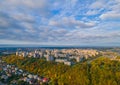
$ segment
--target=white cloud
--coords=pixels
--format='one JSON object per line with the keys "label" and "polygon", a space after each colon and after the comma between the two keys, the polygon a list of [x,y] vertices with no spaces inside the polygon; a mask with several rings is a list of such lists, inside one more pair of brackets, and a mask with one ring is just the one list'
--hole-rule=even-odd
{"label": "white cloud", "polygon": [[93,2],[90,6],[90,8],[95,9],[97,9],[105,7],[104,3],[105,4],[106,3],[102,0],[96,0],[96,2]]}
{"label": "white cloud", "polygon": [[51,10],[54,9],[54,4],[55,2],[52,3],[51,1],[43,0],[3,0],[5,1],[1,1],[0,6],[0,11],[5,11],[9,13],[15,12],[13,13],[17,12],[16,13],[20,12],[25,13],[33,13],[33,12],[37,14],[39,14],[39,16],[45,17],[49,17],[51,15],[52,17]]}
{"label": "white cloud", "polygon": [[45,1],[47,0],[19,0],[21,1],[17,0],[4,0],[6,1],[2,1],[2,6],[10,6],[8,7],[13,8],[21,6],[22,8],[22,6],[30,8],[41,8],[45,7],[47,2]]}
{"label": "white cloud", "polygon": [[[105,0],[98,0],[91,2],[91,0],[1,0],[0,7],[0,38],[1,42],[7,40],[12,43],[16,41],[18,41],[23,42],[21,41],[29,42],[33,42],[38,43],[36,42],[43,43],[49,43],[53,44],[57,43],[61,44],[71,44],[88,43],[107,42],[112,41],[113,38],[116,42],[120,39],[120,33],[119,31],[120,25],[118,21],[114,21],[120,19],[120,7],[119,0],[109,0],[111,1]],[[107,22],[104,20],[112,21],[112,24],[111,22]],[[115,32],[115,30],[117,31],[119,32]]]}
{"label": "white cloud", "polygon": [[3,27],[8,27],[9,25],[9,21],[8,23],[6,19],[6,22],[4,19],[0,18],[0,26]]}
{"label": "white cloud", "polygon": [[18,21],[21,21],[24,22],[22,21],[27,22],[34,22],[35,20],[36,19],[32,16],[28,14],[22,13],[15,13],[11,14],[11,17]]}
{"label": "white cloud", "polygon": [[120,14],[116,14],[106,13],[104,14],[103,14],[99,17],[103,20],[120,20]]}
{"label": "white cloud", "polygon": [[72,28],[90,28],[96,26],[96,23],[94,22],[86,22],[78,20],[76,20],[72,17],[63,17],[62,19],[58,20],[54,21],[56,20],[50,20],[49,25],[61,27],[65,27],[66,29],[66,27],[74,29]]}
{"label": "white cloud", "polygon": [[88,15],[94,15],[98,14],[98,11],[96,10],[90,10],[85,14]]}

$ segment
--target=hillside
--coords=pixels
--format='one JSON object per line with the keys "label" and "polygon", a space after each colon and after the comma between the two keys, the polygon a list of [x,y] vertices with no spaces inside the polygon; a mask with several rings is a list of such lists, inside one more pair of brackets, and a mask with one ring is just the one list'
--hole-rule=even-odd
{"label": "hillside", "polygon": [[61,63],[62,64],[58,63],[60,64],[53,62],[49,62],[45,61],[45,59],[30,58],[26,58],[20,57],[14,55],[10,55],[12,56],[2,57],[2,58],[4,61],[10,64],[13,64],[24,70],[34,74],[42,75],[46,77],[50,78],[50,82],[49,85],[120,85],[120,62],[116,61],[112,61],[107,58],[103,57],[98,58],[93,61],[92,62],[88,64],[87,62],[79,63],[76,64],[72,66],[68,66]]}

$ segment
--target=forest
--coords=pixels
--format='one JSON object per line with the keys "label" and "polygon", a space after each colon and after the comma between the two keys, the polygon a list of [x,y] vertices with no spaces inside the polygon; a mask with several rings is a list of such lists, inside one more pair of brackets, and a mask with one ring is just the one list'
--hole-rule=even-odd
{"label": "forest", "polygon": [[3,60],[9,64],[13,64],[17,66],[17,67],[29,72],[33,74],[38,74],[36,75],[44,76],[50,78],[50,80],[49,85],[120,85],[120,63],[119,61],[115,61],[108,59],[110,58],[102,57],[102,56],[96,59],[89,63],[87,61],[70,66],[65,65],[61,63],[57,63],[50,61],[49,62],[44,59],[34,58],[23,58],[22,56],[8,55],[10,56],[6,56],[2,57],[2,61]]}

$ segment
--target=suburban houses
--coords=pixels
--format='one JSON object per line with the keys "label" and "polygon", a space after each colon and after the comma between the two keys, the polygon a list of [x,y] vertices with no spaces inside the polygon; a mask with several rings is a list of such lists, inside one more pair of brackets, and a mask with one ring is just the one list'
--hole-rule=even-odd
{"label": "suburban houses", "polygon": [[[0,81],[4,82],[2,83],[7,83],[8,85],[8,83],[13,85],[13,84],[17,85],[20,81],[23,82],[24,82],[31,85],[40,85],[44,83],[48,83],[50,79],[45,77],[32,74],[22,70],[22,69],[17,68],[15,65],[11,65],[4,62],[5,61],[0,60]],[[11,80],[12,78],[12,82]]]}

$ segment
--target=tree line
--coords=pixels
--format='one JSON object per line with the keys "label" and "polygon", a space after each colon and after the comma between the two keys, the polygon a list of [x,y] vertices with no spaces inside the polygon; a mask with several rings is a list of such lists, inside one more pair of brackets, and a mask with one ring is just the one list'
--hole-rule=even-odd
{"label": "tree line", "polygon": [[44,76],[50,78],[50,82],[49,85],[120,85],[120,62],[118,61],[111,61],[109,58],[103,57],[98,58],[90,63],[87,63],[87,60],[86,62],[78,63],[72,66],[68,66],[61,63],[57,63],[49,61],[49,62],[44,59],[34,58],[24,58],[21,56],[9,55],[11,56],[2,57],[3,60],[9,64],[13,64],[24,70],[29,72],[35,74],[42,76]]}

